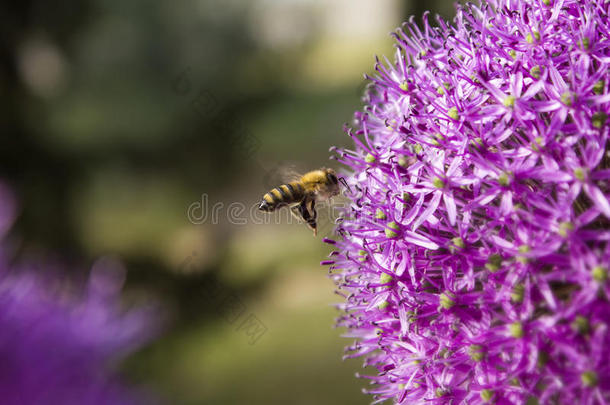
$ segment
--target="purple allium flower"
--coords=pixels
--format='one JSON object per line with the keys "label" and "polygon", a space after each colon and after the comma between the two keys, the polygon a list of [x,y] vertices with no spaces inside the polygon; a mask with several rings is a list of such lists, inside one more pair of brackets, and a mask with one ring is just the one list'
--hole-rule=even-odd
{"label": "purple allium flower", "polygon": [[354,172],[350,179],[353,201],[338,229],[343,239],[334,243],[332,275],[345,299],[338,322],[356,342],[347,349],[347,357],[366,356],[365,365],[375,366],[379,374],[369,376],[376,401],[392,399],[397,403],[512,404],[528,403],[599,404],[610,403],[610,245],[610,156],[607,151],[610,73],[610,2],[599,0],[495,0],[459,8],[452,26],[439,19],[437,28],[425,19],[421,29],[412,21],[394,34],[397,44],[395,61],[377,62],[363,112],[356,113],[355,128],[346,130],[355,143],[355,150],[338,150],[336,158]]}
{"label": "purple allium flower", "polygon": [[[121,310],[119,298],[123,277],[122,267],[111,260],[100,260],[94,265],[85,291],[66,291],[65,285],[49,267],[43,274],[37,266],[10,264],[5,257],[4,246],[0,246],[0,335],[0,403],[7,405],[109,405],[122,405],[151,402],[141,394],[128,390],[111,370],[117,361],[146,342],[153,332],[150,308]],[[0,233],[8,228],[12,222],[15,209],[14,198],[0,182]]]}

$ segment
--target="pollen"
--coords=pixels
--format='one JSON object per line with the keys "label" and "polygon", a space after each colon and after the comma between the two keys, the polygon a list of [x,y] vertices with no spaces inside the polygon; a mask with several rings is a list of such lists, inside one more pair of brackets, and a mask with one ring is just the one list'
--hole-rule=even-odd
{"label": "pollen", "polygon": [[516,99],[514,96],[510,95],[508,95],[503,101],[504,106],[507,107],[511,108],[514,107]]}
{"label": "pollen", "polygon": [[448,112],[449,117],[453,119],[454,120],[458,120],[459,118],[459,113],[457,108],[455,107],[453,107],[449,109]]}
{"label": "pollen", "polygon": [[574,229],[574,225],[570,222],[561,222],[559,225],[559,229],[558,233],[563,237],[566,237],[570,231],[571,231]]}
{"label": "pollen", "polygon": [[401,155],[398,159],[398,165],[404,168],[408,168],[411,164],[413,160],[408,157],[409,156]]}
{"label": "pollen", "polygon": [[385,233],[386,237],[391,238],[396,238],[398,235],[397,231],[401,230],[400,229],[399,225],[395,222],[393,221],[387,224],[387,228],[385,229]]}
{"label": "pollen", "polygon": [[489,271],[493,273],[499,270],[501,266],[502,262],[502,256],[499,254],[494,254],[489,257],[487,262],[485,266]]}
{"label": "pollen", "polygon": [[545,351],[542,350],[538,352],[537,365],[540,369],[544,368],[546,366],[550,359],[550,355]]}
{"label": "pollen", "polygon": [[541,37],[539,32],[537,31],[533,31],[532,33],[528,33],[526,40],[529,44],[533,44],[535,41],[539,41]]}
{"label": "pollen", "polygon": [[592,115],[592,125],[596,128],[600,129],[605,125],[607,118],[607,114],[603,112],[598,112]]}
{"label": "pollen", "polygon": [[449,291],[445,291],[447,292],[442,293],[439,298],[440,306],[445,309],[449,309],[455,305],[455,294]]}
{"label": "pollen", "polygon": [[482,400],[487,402],[491,400],[494,394],[495,393],[491,390],[487,389],[483,389],[480,393],[480,396]]}
{"label": "pollen", "polygon": [[387,284],[393,281],[393,277],[389,274],[387,273],[383,273],[380,275],[379,282],[379,283],[383,284]]}
{"label": "pollen", "polygon": [[444,188],[445,184],[445,183],[441,178],[437,177],[435,177],[432,182],[433,186],[438,189],[440,189]]}
{"label": "pollen", "polygon": [[565,105],[569,107],[571,107],[573,104],[573,96],[572,92],[566,91],[561,96],[561,102]]}
{"label": "pollen", "polygon": [[586,176],[586,169],[584,168],[575,168],[573,172],[575,178],[579,180],[580,181],[584,181]]}
{"label": "pollen", "polygon": [[364,262],[367,260],[367,252],[364,250],[360,250],[359,253],[359,261]]}
{"label": "pollen", "polygon": [[510,177],[508,173],[506,172],[502,172],[498,177],[498,182],[500,185],[505,187],[509,185],[510,183]]}
{"label": "pollen", "polygon": [[527,264],[529,262],[529,258],[524,255],[527,255],[531,250],[530,246],[526,245],[520,245],[518,249],[519,254],[516,258],[517,261],[523,264]]}
{"label": "pollen", "polygon": [[485,354],[481,345],[473,344],[474,345],[470,345],[468,349],[468,353],[471,359],[476,362],[479,362],[483,360],[485,356]]}
{"label": "pollen", "polygon": [[590,323],[588,319],[583,316],[580,315],[575,317],[571,324],[571,328],[576,332],[582,335],[586,335],[589,333],[590,329]]}
{"label": "pollen", "polygon": [[601,284],[606,282],[608,278],[608,272],[606,268],[598,265],[599,266],[595,266],[592,270],[592,276],[595,281]]}
{"label": "pollen", "polygon": [[596,372],[592,371],[586,371],[581,374],[581,381],[584,386],[590,388],[598,385],[598,376]]}
{"label": "pollen", "polygon": [[452,238],[452,244],[458,248],[463,249],[465,246],[464,240],[460,237],[459,236],[457,237]]}
{"label": "pollen", "polygon": [[521,338],[524,336],[524,332],[522,323],[517,321],[509,325],[509,332],[512,337],[517,338]]}
{"label": "pollen", "polygon": [[511,300],[516,303],[520,303],[522,302],[524,298],[525,288],[523,284],[518,284],[516,285],[515,285],[512,292],[511,293]]}

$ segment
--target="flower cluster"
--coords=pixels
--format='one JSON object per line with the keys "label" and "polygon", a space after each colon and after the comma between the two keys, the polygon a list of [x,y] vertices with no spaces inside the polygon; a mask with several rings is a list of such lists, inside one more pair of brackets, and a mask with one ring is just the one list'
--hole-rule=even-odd
{"label": "flower cluster", "polygon": [[110,260],[101,260],[93,266],[85,291],[72,288],[68,293],[64,283],[49,265],[43,273],[33,264],[15,264],[10,261],[5,234],[12,224],[16,210],[15,200],[9,190],[0,182],[0,285],[0,396],[0,403],[10,405],[49,404],[73,405],[80,404],[93,405],[151,403],[150,399],[128,390],[111,370],[113,363],[147,341],[153,332],[151,309],[143,307],[126,311],[120,309],[120,294],[123,278],[122,266]]}
{"label": "flower cluster", "polygon": [[366,356],[365,365],[376,367],[368,392],[379,402],[392,398],[396,403],[480,403],[517,404],[522,403],[601,404],[610,402],[610,225],[610,155],[607,151],[610,73],[610,2],[599,0],[491,0],[480,4],[460,7],[452,25],[438,18],[436,27],[425,18],[421,29],[412,21],[394,34],[397,44],[395,61],[379,61],[365,98],[365,110],[357,113],[354,128],[345,129],[355,144],[354,150],[336,150],[336,159],[351,169],[352,204],[337,228],[342,240],[326,240],[337,248],[327,263],[345,301],[337,324],[347,328],[347,336],[356,339],[345,356]]}

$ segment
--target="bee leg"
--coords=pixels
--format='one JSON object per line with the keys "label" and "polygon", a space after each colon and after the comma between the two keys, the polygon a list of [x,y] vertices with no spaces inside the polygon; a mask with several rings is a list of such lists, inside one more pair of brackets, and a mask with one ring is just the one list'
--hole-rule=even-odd
{"label": "bee leg", "polygon": [[317,236],[317,212],[315,209],[315,199],[311,199],[310,210],[311,215],[312,213],[312,218],[308,223],[308,225],[312,228],[313,232],[313,236]]}
{"label": "bee leg", "polygon": [[300,204],[297,204],[290,207],[290,211],[293,217],[297,219],[298,222],[304,221],[304,219],[301,214],[300,211]]}
{"label": "bee leg", "polygon": [[317,213],[315,209],[315,199],[311,198],[306,198],[298,207],[299,212],[301,216],[306,223],[309,228],[313,230],[314,237],[317,235],[317,223],[316,221],[317,217]]}

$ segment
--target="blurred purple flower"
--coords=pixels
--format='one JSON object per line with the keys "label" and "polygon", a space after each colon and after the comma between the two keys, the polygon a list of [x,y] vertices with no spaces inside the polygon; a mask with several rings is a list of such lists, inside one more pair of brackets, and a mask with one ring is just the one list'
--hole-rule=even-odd
{"label": "blurred purple flower", "polygon": [[379,374],[370,376],[376,401],[391,399],[398,403],[521,403],[602,404],[610,402],[610,284],[608,274],[610,262],[610,156],[607,151],[610,72],[610,3],[602,0],[495,0],[459,8],[453,26],[439,19],[436,28],[425,19],[421,29],[412,21],[394,35],[398,43],[395,61],[378,62],[363,112],[356,113],[356,129],[347,129],[356,150],[337,150],[337,159],[353,170],[350,180],[354,201],[337,230],[344,238],[336,243],[330,260],[343,302],[344,315],[337,321],[356,342],[347,349],[347,357],[366,356],[365,365],[375,366]]}
{"label": "blurred purple flower", "polygon": [[[56,273],[50,268],[41,273],[36,266],[17,266],[0,257],[0,403],[8,405],[28,405],[33,404],[58,405],[85,404],[116,405],[145,403],[143,394],[133,392],[122,385],[112,369],[116,362],[148,340],[153,332],[151,308],[121,310],[119,297],[124,274],[120,264],[108,259],[99,261],[94,265],[85,292],[66,292],[64,280],[59,280]],[[12,222],[16,204],[12,194],[0,182],[0,232],[5,232]]]}

